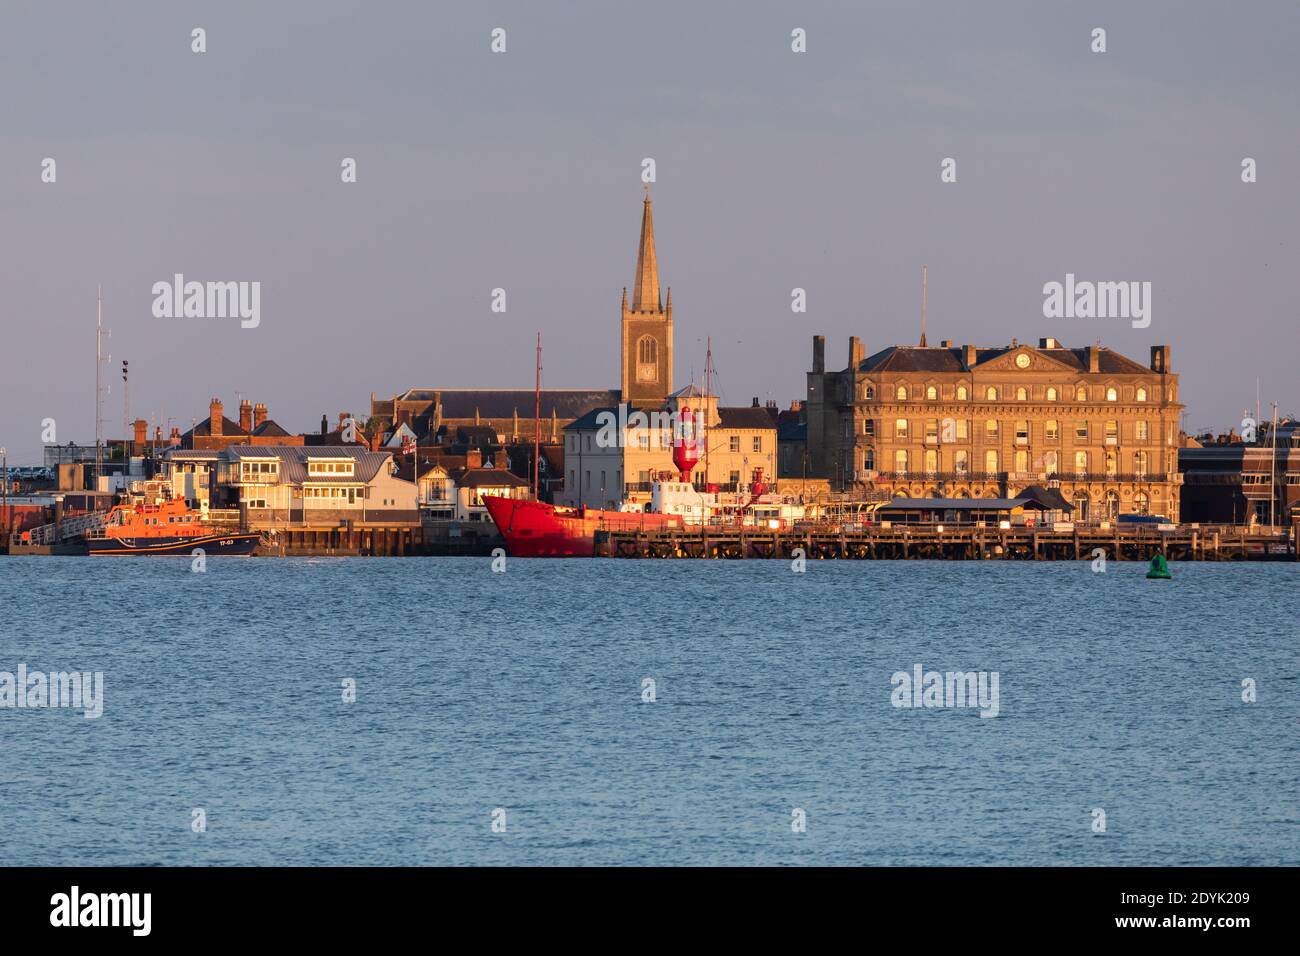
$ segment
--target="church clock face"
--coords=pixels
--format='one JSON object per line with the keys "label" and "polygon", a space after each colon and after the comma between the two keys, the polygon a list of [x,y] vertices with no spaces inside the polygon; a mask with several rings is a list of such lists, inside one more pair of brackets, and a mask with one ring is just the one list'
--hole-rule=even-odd
{"label": "church clock face", "polygon": [[1015,359],[1015,363],[1019,369],[1023,369],[1028,368],[1031,360],[1028,354],[1024,353],[1020,353]]}

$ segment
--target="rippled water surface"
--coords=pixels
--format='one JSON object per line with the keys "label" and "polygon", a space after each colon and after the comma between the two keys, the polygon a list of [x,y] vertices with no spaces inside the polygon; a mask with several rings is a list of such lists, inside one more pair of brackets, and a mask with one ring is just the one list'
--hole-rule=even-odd
{"label": "rippled water surface", "polygon": [[[1144,565],[1113,563],[1099,575],[1086,563],[813,562],[799,575],[786,562],[520,561],[495,574],[488,559],[211,559],[201,575],[184,559],[0,558],[0,670],[102,671],[105,713],[92,721],[71,710],[0,709],[0,864],[1258,864],[1300,864],[1300,566],[1292,564],[1173,565],[1173,582],[1147,582]],[[922,668],[999,672],[1000,715],[982,720],[977,709],[902,709],[891,706],[892,674]],[[356,679],[357,702],[342,702],[343,679]],[[191,832],[193,809],[206,811],[207,832]],[[793,809],[806,811],[807,832],[792,833]],[[1241,701],[1245,678],[1257,682],[1257,703]],[[1105,810],[1106,833],[1093,833],[1093,809]],[[505,809],[506,832],[491,830],[494,809]],[[642,702],[644,679],[653,678],[657,700]]]}

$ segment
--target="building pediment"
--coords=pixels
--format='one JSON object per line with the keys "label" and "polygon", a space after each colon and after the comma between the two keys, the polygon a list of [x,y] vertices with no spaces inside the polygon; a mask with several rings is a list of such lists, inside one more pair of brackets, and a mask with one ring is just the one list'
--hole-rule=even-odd
{"label": "building pediment", "polygon": [[971,371],[1024,372],[1063,371],[1078,372],[1078,367],[1051,356],[1051,350],[1043,350],[1027,345],[1021,345],[1007,350],[974,365]]}

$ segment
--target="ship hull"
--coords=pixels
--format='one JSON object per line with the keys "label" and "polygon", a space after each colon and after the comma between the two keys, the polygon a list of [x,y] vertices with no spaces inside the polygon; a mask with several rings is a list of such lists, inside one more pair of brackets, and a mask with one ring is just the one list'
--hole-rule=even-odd
{"label": "ship hull", "polygon": [[483,500],[498,529],[506,541],[508,553],[514,557],[595,557],[595,536],[598,531],[657,531],[684,527],[679,516],[648,513],[566,509],[537,501],[484,496]]}
{"label": "ship hull", "polygon": [[87,541],[90,555],[111,556],[191,556],[195,550],[202,550],[205,556],[227,555],[242,556],[251,555],[260,541],[260,535],[256,533],[208,534],[200,537],[120,538],[109,537]]}

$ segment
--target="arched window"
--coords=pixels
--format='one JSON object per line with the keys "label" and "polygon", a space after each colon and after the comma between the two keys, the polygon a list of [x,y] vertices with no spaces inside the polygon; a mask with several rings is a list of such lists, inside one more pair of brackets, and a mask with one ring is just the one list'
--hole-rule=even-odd
{"label": "arched window", "polygon": [[1028,398],[1028,390],[1022,386],[1016,389],[1016,401],[1026,401]]}
{"label": "arched window", "polygon": [[998,471],[998,452],[993,449],[986,450],[985,461],[985,470],[988,475],[995,475]]}
{"label": "arched window", "polygon": [[1136,401],[1141,402],[1147,401],[1147,391],[1145,387],[1138,387],[1136,391]]}
{"label": "arched window", "polygon": [[1086,402],[1088,397],[1087,388],[1081,385],[1076,388],[1076,401],[1082,402]]}
{"label": "arched window", "polygon": [[658,348],[657,341],[652,336],[646,335],[639,339],[637,345],[637,357],[636,380],[640,382],[654,382],[658,380],[657,358]]}
{"label": "arched window", "polygon": [[1149,514],[1149,500],[1148,495],[1144,492],[1137,492],[1134,497],[1134,505],[1138,514]]}
{"label": "arched window", "polygon": [[1117,389],[1113,387],[1109,387],[1106,391],[1106,400],[1109,402],[1114,402],[1118,400],[1118,393]]}
{"label": "arched window", "polygon": [[959,385],[956,390],[956,394],[957,400],[964,401],[968,399],[968,391],[966,385]]}
{"label": "arched window", "polygon": [[1046,400],[1054,402],[1058,400],[1058,390],[1054,387],[1048,387],[1046,391]]}
{"label": "arched window", "polygon": [[896,390],[896,400],[901,401],[907,400],[908,396],[907,389],[905,385],[899,385]]}
{"label": "arched window", "polygon": [[986,390],[986,400],[991,401],[997,401],[998,395],[996,387],[990,386]]}
{"label": "arched window", "polygon": [[895,454],[895,470],[899,473],[906,473],[908,469],[908,452],[904,449],[898,449]]}
{"label": "arched window", "polygon": [[927,387],[926,392],[926,399],[932,401],[937,399],[938,395],[936,387],[932,385]]}
{"label": "arched window", "polygon": [[874,386],[870,383],[866,383],[863,387],[863,398],[866,400],[871,400],[875,398],[875,393]]}

